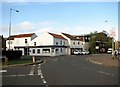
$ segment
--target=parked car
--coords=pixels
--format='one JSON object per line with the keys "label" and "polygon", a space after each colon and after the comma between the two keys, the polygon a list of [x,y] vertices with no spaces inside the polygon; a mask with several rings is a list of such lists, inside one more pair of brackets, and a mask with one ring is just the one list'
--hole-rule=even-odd
{"label": "parked car", "polygon": [[79,51],[74,51],[73,54],[79,54]]}
{"label": "parked car", "polygon": [[88,55],[89,53],[89,51],[85,51],[87,50],[83,51],[82,52],[83,55]]}
{"label": "parked car", "polygon": [[78,55],[76,54],[80,55],[83,53],[80,51],[74,51],[73,54],[75,54]]}
{"label": "parked car", "polygon": [[107,53],[111,54],[112,52],[112,48],[108,48]]}

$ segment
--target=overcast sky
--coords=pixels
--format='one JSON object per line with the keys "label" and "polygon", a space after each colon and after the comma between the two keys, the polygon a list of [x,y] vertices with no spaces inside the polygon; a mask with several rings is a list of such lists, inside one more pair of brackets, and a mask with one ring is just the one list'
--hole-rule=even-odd
{"label": "overcast sky", "polygon": [[[76,35],[83,34],[87,34],[91,32],[97,31],[99,32],[103,30],[106,30],[109,34],[113,28],[116,32],[116,40],[118,37],[118,3],[117,1],[119,0],[111,0],[111,2],[92,2],[93,0],[91,2],[87,2],[88,0],[85,2],[78,2],[80,0],[76,0],[77,2],[73,2],[73,0],[62,0],[62,2],[58,2],[58,0],[54,0],[51,2],[47,2],[49,0],[46,0],[46,2],[37,2],[31,2],[34,0],[28,2],[24,2],[27,0],[20,0],[20,2],[14,2],[14,0],[4,0],[4,2],[2,2],[2,21],[0,20],[2,30],[1,34],[5,36],[6,37],[8,36],[8,32],[9,26],[10,17],[9,12],[10,14],[10,8],[12,8],[20,11],[18,13],[13,10],[12,11],[12,35],[24,33],[35,33],[38,35],[40,35],[45,32],[49,32],[58,33],[63,32]],[[112,2],[115,1],[117,2]]]}

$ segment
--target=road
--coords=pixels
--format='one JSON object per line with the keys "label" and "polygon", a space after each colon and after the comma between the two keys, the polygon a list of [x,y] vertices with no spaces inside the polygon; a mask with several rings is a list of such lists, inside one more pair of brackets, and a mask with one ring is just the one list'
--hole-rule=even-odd
{"label": "road", "polygon": [[88,59],[91,56],[87,55],[74,55],[70,56],[66,56],[50,57],[46,58],[48,57],[42,58],[40,56],[40,59],[44,60],[44,63],[42,64],[38,64],[34,65],[24,66],[12,67],[4,68],[2,74],[3,72],[2,83],[4,85],[44,85],[45,87],[49,87],[49,85],[117,85],[118,83],[118,68],[114,67],[101,66],[96,64],[91,63]]}

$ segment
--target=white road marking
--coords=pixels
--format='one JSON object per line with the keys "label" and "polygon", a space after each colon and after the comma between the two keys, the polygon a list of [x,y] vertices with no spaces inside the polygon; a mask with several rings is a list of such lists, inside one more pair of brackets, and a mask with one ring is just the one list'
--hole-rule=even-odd
{"label": "white road marking", "polygon": [[16,75],[19,76],[27,76],[25,75]]}
{"label": "white road marking", "polygon": [[7,72],[7,70],[0,70],[0,74],[1,73]]}
{"label": "white road marking", "polygon": [[107,73],[102,71],[98,71],[99,73],[109,75],[114,76],[114,74]]}
{"label": "white road marking", "polygon": [[34,75],[34,73],[35,65],[33,65],[30,71],[29,75]]}
{"label": "white road marking", "polygon": [[44,78],[43,80],[42,78],[43,83],[47,83]]}
{"label": "white road marking", "polygon": [[41,64],[39,64],[38,67],[38,74],[42,80],[43,83],[47,85],[45,86],[48,87],[47,83],[42,73],[41,66]]}

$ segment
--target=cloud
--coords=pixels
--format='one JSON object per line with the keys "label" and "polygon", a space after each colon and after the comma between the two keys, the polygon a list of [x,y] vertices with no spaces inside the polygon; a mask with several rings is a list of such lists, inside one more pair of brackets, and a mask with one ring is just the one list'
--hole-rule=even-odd
{"label": "cloud", "polygon": [[[51,31],[55,30],[52,28],[59,23],[52,21],[45,21],[34,23],[35,22],[25,21],[20,23],[19,23],[11,26],[11,33],[13,34],[24,33],[28,33],[32,32],[37,33],[41,33],[45,31],[48,31],[53,30]],[[7,35],[9,30],[9,26],[3,25],[4,26],[0,25],[3,27],[0,27],[2,31],[2,32],[5,36],[9,36]]]}

